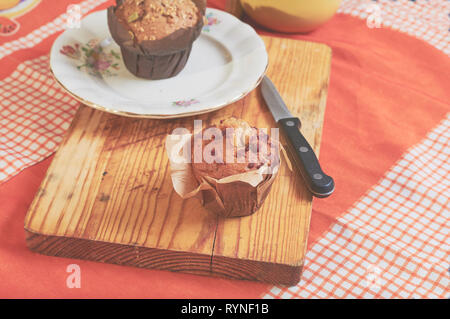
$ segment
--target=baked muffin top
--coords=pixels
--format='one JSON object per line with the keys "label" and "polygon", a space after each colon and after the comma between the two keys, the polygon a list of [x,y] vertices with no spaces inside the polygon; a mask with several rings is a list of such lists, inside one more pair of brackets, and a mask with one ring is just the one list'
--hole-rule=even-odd
{"label": "baked muffin top", "polygon": [[[219,124],[212,126],[221,132],[223,142],[211,147],[212,140],[208,140],[205,136],[200,143],[195,143],[195,139],[199,137],[194,134],[194,139],[192,157],[192,165],[194,173],[197,178],[204,176],[208,176],[217,179],[225,178],[226,177],[255,170],[266,164],[271,165],[271,160],[272,142],[266,134],[258,131],[255,127],[251,127],[247,122],[240,119],[232,118],[222,120]],[[206,153],[210,153],[213,158],[223,159],[223,162],[211,161],[206,161],[203,157]],[[196,163],[195,158],[196,153],[202,155],[202,161]],[[234,150],[231,157],[228,152],[232,149]],[[227,129],[234,129],[231,131],[227,133]],[[260,143],[262,136],[265,140]],[[261,147],[267,148],[262,151]],[[227,136],[232,138],[226,138]]]}
{"label": "baked muffin top", "polygon": [[120,23],[126,26],[130,33],[136,41],[159,40],[180,29],[187,28],[195,26],[199,18],[199,10],[193,1],[189,0],[124,0],[117,8],[115,13]]}

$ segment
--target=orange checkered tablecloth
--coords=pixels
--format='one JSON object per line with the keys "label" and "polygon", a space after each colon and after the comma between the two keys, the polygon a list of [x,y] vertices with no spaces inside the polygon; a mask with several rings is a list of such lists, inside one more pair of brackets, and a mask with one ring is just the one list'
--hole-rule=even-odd
{"label": "orange checkered tablecloth", "polygon": [[27,167],[44,159],[54,152],[57,145],[61,142],[63,134],[68,128],[79,103],[63,92],[56,82],[52,78],[49,68],[49,60],[47,54],[21,63],[12,74],[0,82],[0,96],[2,96],[0,126],[0,181],[5,181]]}
{"label": "orange checkered tablecloth", "polygon": [[368,298],[378,297],[391,298],[431,298],[448,297],[450,284],[448,264],[450,217],[449,205],[450,193],[450,113],[445,120],[430,132],[422,142],[410,148],[376,185],[372,187],[343,215],[338,218],[324,235],[312,245],[307,254],[305,267],[300,285],[288,288],[274,287],[264,297],[275,297],[290,298],[294,297],[353,298],[359,297]]}
{"label": "orange checkered tablecloth", "polygon": [[[65,28],[68,4],[79,4],[82,15],[111,5],[111,0],[76,0],[70,1],[22,0],[18,6],[0,12],[0,297],[136,297],[187,298],[449,298],[450,157],[450,1],[441,0],[393,1],[388,0],[372,1],[343,0],[337,15],[323,27],[307,35],[288,35],[293,38],[326,43],[333,48],[332,71],[320,159],[324,166],[336,178],[337,190],[331,198],[314,201],[308,249],[301,282],[295,287],[275,287],[265,284],[186,275],[153,270],[146,270],[42,256],[29,252],[25,246],[23,230],[23,219],[50,162],[79,105],[54,82],[48,67],[48,53],[54,40]],[[68,289],[65,283],[67,265],[77,262],[83,274],[82,289]],[[225,0],[208,1],[208,5],[223,9]],[[285,36],[264,30],[258,31],[266,34]]]}

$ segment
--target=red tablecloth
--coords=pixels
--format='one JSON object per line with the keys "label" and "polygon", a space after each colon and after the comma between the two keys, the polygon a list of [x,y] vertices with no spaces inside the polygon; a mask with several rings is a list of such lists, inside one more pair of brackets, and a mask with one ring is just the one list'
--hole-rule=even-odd
{"label": "red tablecloth", "polygon": [[[13,25],[0,36],[0,297],[96,297],[149,298],[336,297],[448,297],[449,193],[449,150],[450,70],[448,34],[433,25],[424,24],[425,31],[418,34],[394,17],[406,18],[393,9],[389,0],[379,4],[387,10],[386,21],[380,28],[368,28],[364,15],[364,7],[354,1],[344,1],[339,14],[321,28],[307,35],[288,35],[292,38],[326,43],[333,49],[332,70],[320,157],[324,167],[334,176],[337,186],[335,194],[327,200],[314,200],[307,260],[302,281],[297,287],[283,288],[261,283],[228,280],[152,270],[148,270],[38,255],[26,249],[23,222],[28,208],[53,157],[46,158],[54,151],[78,104],[61,93],[45,67],[50,47],[63,27],[67,4],[80,3],[83,15],[91,11],[106,8],[112,1],[75,0],[59,1],[29,1],[28,10],[2,19],[2,26]],[[67,265],[76,263],[81,267],[82,287],[70,289],[66,287]],[[208,1],[209,7],[224,8],[224,1]],[[442,12],[449,9],[445,1],[435,1]],[[419,1],[406,6],[428,5]],[[29,89],[37,82],[41,83],[41,88]],[[263,34],[282,35],[259,29]],[[37,149],[29,148],[36,143]]]}

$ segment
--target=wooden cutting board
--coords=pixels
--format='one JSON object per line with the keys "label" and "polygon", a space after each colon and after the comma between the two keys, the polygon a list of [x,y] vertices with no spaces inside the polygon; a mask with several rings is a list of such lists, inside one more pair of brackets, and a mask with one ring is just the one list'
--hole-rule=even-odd
{"label": "wooden cutting board", "polygon": [[[275,128],[275,123],[264,102],[259,87],[243,99],[214,113],[187,118],[171,120],[153,120],[122,117],[81,106],[55,156],[27,214],[25,221],[26,241],[31,250],[47,255],[84,259],[117,264],[239,279],[255,280],[285,285],[294,285],[299,281],[304,260],[311,214],[312,198],[299,175],[283,165],[269,195],[261,209],[249,217],[226,219],[219,218],[203,208],[197,199],[182,200],[173,190],[164,139],[176,126],[192,129],[194,118],[203,120],[204,125],[232,116],[244,119],[256,127]],[[292,113],[301,119],[303,133],[318,153],[320,144],[330,71],[331,49],[325,45],[287,39],[263,37],[267,47],[270,62],[268,74],[279,90]]]}

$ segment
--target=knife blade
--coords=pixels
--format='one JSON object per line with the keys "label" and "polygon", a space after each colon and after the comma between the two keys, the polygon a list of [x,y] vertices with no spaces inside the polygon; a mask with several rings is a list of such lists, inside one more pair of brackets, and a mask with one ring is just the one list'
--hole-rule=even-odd
{"label": "knife blade", "polygon": [[283,100],[275,86],[269,78],[265,76],[262,81],[261,87],[262,95],[277,124],[281,127],[286,137],[288,144],[288,149],[290,157],[294,160],[295,165],[299,170],[308,188],[315,197],[324,198],[332,194],[335,188],[335,184],[333,178],[324,173],[312,148],[300,131],[301,123],[300,119],[292,115]]}

